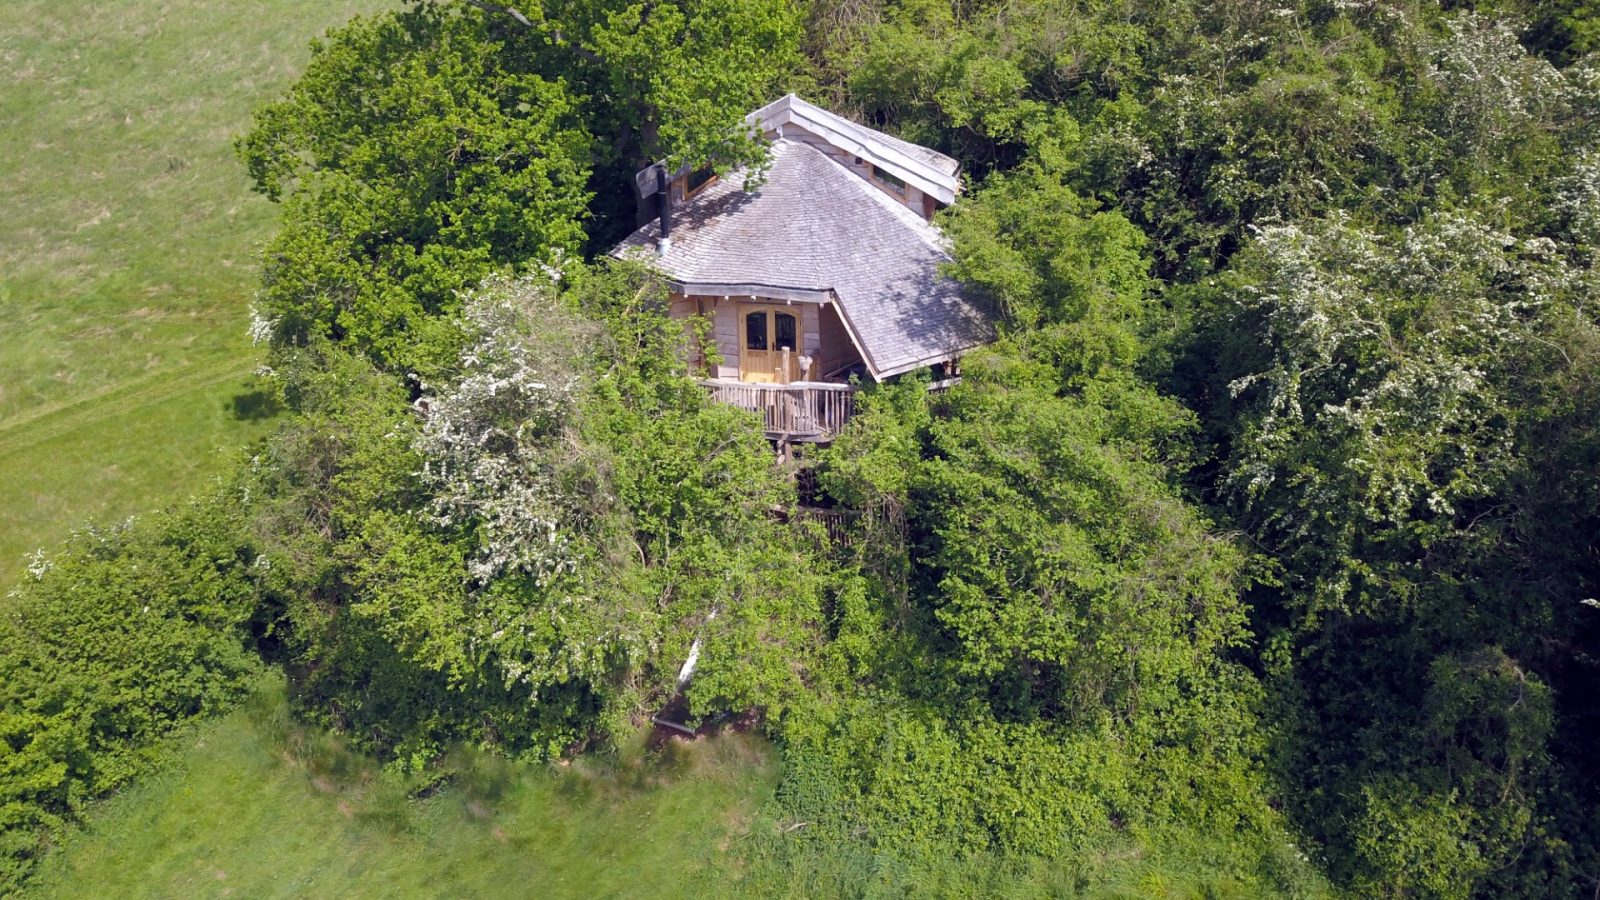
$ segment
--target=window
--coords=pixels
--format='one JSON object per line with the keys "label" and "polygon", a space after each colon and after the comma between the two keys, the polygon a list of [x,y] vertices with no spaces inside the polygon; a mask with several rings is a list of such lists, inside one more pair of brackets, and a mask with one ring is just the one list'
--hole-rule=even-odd
{"label": "window", "polygon": [[875,180],[895,193],[903,197],[906,195],[908,187],[904,181],[891,173],[875,165],[872,169],[872,175]]}
{"label": "window", "polygon": [[686,177],[686,183],[685,196],[690,198],[717,178],[714,169],[708,166],[691,171]]}
{"label": "window", "polygon": [[752,350],[763,351],[768,349],[767,313],[763,312],[753,312],[746,315],[746,349]]}
{"label": "window", "polygon": [[777,313],[774,317],[774,347],[783,350],[796,350],[796,321],[794,316],[786,313]]}

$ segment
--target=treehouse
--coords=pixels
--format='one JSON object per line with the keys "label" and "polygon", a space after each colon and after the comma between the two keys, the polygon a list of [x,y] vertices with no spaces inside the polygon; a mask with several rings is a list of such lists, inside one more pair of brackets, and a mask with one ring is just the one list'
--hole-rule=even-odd
{"label": "treehouse", "polygon": [[960,189],[957,160],[831,114],[790,94],[749,115],[748,122],[770,142],[770,166],[762,182],[739,170],[721,179],[708,169],[648,167],[635,180],[650,219],[612,251],[613,255],[645,257],[670,280],[672,317],[704,316],[711,322],[709,345],[692,350],[716,399],[765,414],[768,437],[784,441],[829,442],[850,417],[856,385],[928,368],[943,383],[958,376],[960,355],[993,339],[992,321],[938,267],[949,259],[942,236],[930,221],[936,210],[954,202]]}

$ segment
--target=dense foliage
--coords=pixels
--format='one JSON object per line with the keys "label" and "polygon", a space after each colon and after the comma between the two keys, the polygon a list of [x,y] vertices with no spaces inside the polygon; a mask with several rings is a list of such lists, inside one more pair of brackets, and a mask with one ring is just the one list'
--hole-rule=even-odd
{"label": "dense foliage", "polygon": [[230,488],[143,522],[82,531],[51,559],[36,558],[26,583],[9,597],[0,632],[0,888],[17,882],[31,863],[95,797],[123,784],[159,754],[161,739],[175,727],[195,717],[222,711],[246,695],[261,665],[248,646],[257,610],[258,559],[249,537],[239,491]]}
{"label": "dense foliage", "polygon": [[503,265],[553,259],[581,244],[590,140],[577,117],[574,100],[560,82],[517,70],[499,51],[483,21],[426,5],[399,15],[354,23],[314,50],[313,61],[287,97],[258,111],[256,128],[240,143],[256,188],[272,200],[286,199],[284,225],[267,249],[261,302],[262,330],[281,346],[297,346],[319,336],[340,340],[389,365],[430,370],[441,364],[444,314],[455,309],[455,293]]}
{"label": "dense foliage", "polygon": [[[687,635],[734,593],[741,602],[716,621],[730,641],[749,628],[775,636],[796,620],[787,606],[808,601],[809,570],[797,538],[767,515],[783,496],[765,446],[742,413],[709,402],[678,358],[683,336],[638,272],[583,272],[560,289],[546,277],[490,283],[468,298],[461,326],[468,339],[458,368],[409,405],[403,383],[334,348],[291,389],[304,416],[259,462],[272,595],[283,603],[275,639],[300,683],[308,713],[351,731],[366,748],[424,763],[460,739],[552,755],[585,745],[626,719],[645,696],[658,695],[675,673],[657,664],[687,651]],[[739,665],[757,667],[782,648],[750,640],[765,651],[738,658]]]}
{"label": "dense foliage", "polygon": [[[293,418],[220,496],[123,532],[85,536],[24,585],[0,638],[0,768],[9,879],[90,796],[121,783],[162,734],[235,698],[260,656],[289,672],[296,709],[402,769],[426,769],[460,742],[540,758],[603,749],[679,693],[678,667],[697,647],[699,666],[682,699],[693,717],[752,710],[785,751],[785,776],[768,814],[783,827],[746,851],[846,893],[917,888],[916,871],[1009,873],[1138,846],[1180,857],[1203,889],[1394,896],[1591,895],[1600,881],[1597,659],[1600,642],[1600,321],[1593,300],[1600,254],[1600,79],[1590,5],[1144,0],[821,0],[684,3],[425,3],[333,32],[291,95],[262,109],[240,149],[258,188],[285,205],[256,320]],[[741,115],[788,87],[962,159],[968,195],[942,216],[959,278],[1003,312],[1002,339],[965,360],[962,383],[935,394],[914,374],[863,393],[846,435],[796,468],[777,464],[751,416],[709,402],[683,361],[684,336],[650,271],[578,259],[633,225],[630,171],[650,161],[761,165]],[[849,522],[846,542],[830,542],[799,506],[824,503]]]}
{"label": "dense foliage", "polygon": [[[604,213],[594,229],[612,235],[632,211],[616,205],[633,170],[652,161],[710,161],[721,167],[763,161],[763,149],[739,123],[796,64],[797,12],[786,0],[671,4],[554,3],[537,19],[497,6],[420,2],[398,13],[353,22],[314,44],[312,62],[286,97],[262,108],[238,147],[257,191],[284,204],[283,227],[264,253],[265,273],[254,333],[282,349],[326,337],[365,354],[390,371],[433,373],[448,365],[461,337],[450,328],[459,293],[498,269],[557,264],[583,247],[592,199]],[[594,168],[601,168],[600,198],[588,186]]]}
{"label": "dense foliage", "polygon": [[[1064,387],[1093,399],[1110,389],[1083,377],[1119,359],[1199,416],[1191,452],[1149,433],[1197,500],[1248,537],[1253,583],[1243,594],[1254,638],[1244,658],[1262,681],[1271,789],[1334,880],[1363,894],[1538,896],[1592,890],[1597,874],[1592,690],[1596,579],[1595,427],[1574,417],[1595,408],[1594,235],[1587,228],[1596,105],[1587,43],[1551,37],[1585,33],[1583,12],[1377,4],[1078,4],[1015,2],[974,7],[887,3],[864,18],[834,90],[855,109],[994,172],[946,221],[957,240],[957,274],[990,291],[1011,314],[1015,344],[1062,372]],[[1145,236],[1159,280],[1146,280],[1117,234],[1122,215]],[[1124,383],[1109,415],[1142,408]]]}

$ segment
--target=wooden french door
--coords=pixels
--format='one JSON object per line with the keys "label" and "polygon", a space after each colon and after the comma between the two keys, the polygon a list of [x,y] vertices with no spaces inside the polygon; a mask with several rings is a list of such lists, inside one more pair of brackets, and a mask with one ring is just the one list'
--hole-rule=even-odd
{"label": "wooden french door", "polygon": [[738,308],[741,326],[740,377],[742,381],[768,383],[788,383],[799,379],[799,318],[792,309],[785,307],[768,307],[740,304]]}

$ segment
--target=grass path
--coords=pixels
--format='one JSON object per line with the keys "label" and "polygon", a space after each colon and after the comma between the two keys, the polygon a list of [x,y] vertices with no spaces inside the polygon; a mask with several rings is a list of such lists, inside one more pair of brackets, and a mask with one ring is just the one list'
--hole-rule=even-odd
{"label": "grass path", "polygon": [[107,521],[155,509],[194,490],[273,426],[272,419],[241,419],[235,412],[241,398],[255,398],[257,389],[251,370],[220,367],[201,376],[140,384],[148,391],[114,392],[110,397],[65,408],[0,436],[0,539],[0,598],[7,582],[20,576],[27,555],[38,549],[50,550],[74,527],[88,519]]}
{"label": "grass path", "polygon": [[0,185],[6,215],[0,216],[0,592],[21,570],[24,553],[54,544],[87,518],[117,518],[165,505],[226,464],[227,452],[254,441],[265,429],[258,406],[239,416],[235,400],[257,390],[248,380],[260,357],[244,337],[249,299],[256,284],[255,254],[274,228],[276,209],[252,193],[231,146],[255,106],[281,93],[307,58],[309,40],[352,15],[394,6],[399,0],[235,0],[224,8],[201,0],[6,0],[0,4]]}
{"label": "grass path", "polygon": [[186,394],[193,394],[227,381],[246,381],[252,373],[256,363],[248,358],[243,360],[222,360],[183,371],[178,375],[158,375],[138,377],[120,383],[107,385],[89,395],[44,406],[0,424],[0,459],[75,430],[97,427],[110,418],[125,416]]}

